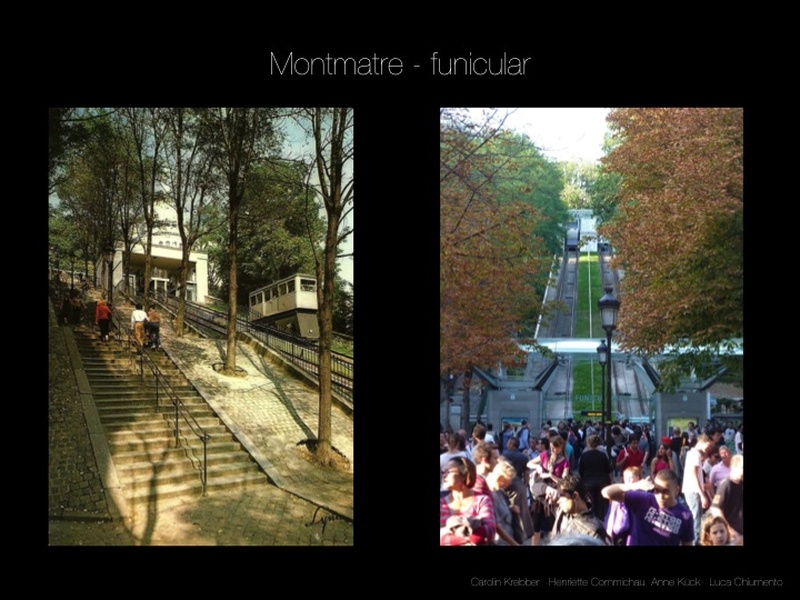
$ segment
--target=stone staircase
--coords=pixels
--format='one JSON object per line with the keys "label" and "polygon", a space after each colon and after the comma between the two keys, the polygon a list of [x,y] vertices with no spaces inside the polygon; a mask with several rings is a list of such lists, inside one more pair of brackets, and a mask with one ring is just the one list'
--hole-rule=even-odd
{"label": "stone staircase", "polygon": [[[131,505],[157,502],[161,505],[202,494],[203,445],[183,418],[179,416],[179,448],[174,433],[175,409],[162,383],[157,392],[153,376],[146,364],[144,382],[139,376],[138,356],[124,344],[112,341],[107,344],[99,340],[99,334],[80,329],[75,332],[75,339],[92,392],[99,417],[106,431],[111,454],[120,480]],[[191,384],[164,352],[146,349],[147,355],[153,359],[165,380],[189,410],[196,421],[211,438],[207,446],[208,473],[207,494],[222,489],[238,489],[267,482],[266,476]]]}

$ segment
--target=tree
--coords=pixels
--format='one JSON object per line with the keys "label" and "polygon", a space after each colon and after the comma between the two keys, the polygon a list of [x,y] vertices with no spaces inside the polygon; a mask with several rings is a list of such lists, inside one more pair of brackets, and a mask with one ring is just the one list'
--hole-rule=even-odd
{"label": "tree", "polygon": [[48,193],[52,194],[59,186],[67,181],[68,177],[66,170],[67,166],[71,159],[77,155],[88,139],[89,131],[85,124],[94,117],[76,108],[48,108],[48,176],[49,180]]}
{"label": "tree", "polygon": [[588,191],[591,186],[597,177],[599,169],[596,165],[585,161],[567,161],[560,164],[564,177],[565,183],[562,193],[562,199],[565,205],[571,209],[582,209],[589,208],[590,203],[590,199]]}
{"label": "tree", "polygon": [[157,196],[156,187],[160,176],[161,164],[161,149],[166,134],[165,121],[161,118],[159,108],[122,108],[121,113],[129,130],[132,142],[128,148],[139,178],[139,188],[141,203],[141,213],[145,228],[144,235],[145,264],[143,281],[145,304],[149,304],[149,289],[152,270],[152,236],[156,226],[155,207]]}
{"label": "tree", "polygon": [[486,184],[488,190],[492,190],[499,204],[517,200],[529,205],[536,211],[538,216],[530,233],[532,243],[544,242],[546,254],[560,253],[563,247],[564,233],[563,226],[570,218],[567,211],[568,205],[562,200],[564,180],[560,166],[544,157],[527,135],[503,130],[494,137],[487,140],[484,146],[476,154],[481,157],[491,157],[498,163]]}
{"label": "tree", "polygon": [[280,139],[273,124],[276,114],[275,109],[230,107],[208,109],[204,114],[209,137],[216,149],[211,153],[216,168],[220,170],[225,180],[227,201],[228,241],[227,247],[229,264],[228,279],[228,313],[227,350],[224,371],[230,374],[235,373],[237,313],[237,259],[239,215],[245,193],[246,183],[257,163],[263,160],[277,149]]}
{"label": "tree", "polygon": [[[482,123],[475,124],[462,111],[442,110],[440,117],[440,360],[442,374],[464,372],[471,373],[472,365],[491,365],[514,362],[521,354],[515,335],[532,302],[536,303],[534,281],[542,274],[547,274],[549,263],[542,238],[534,233],[543,213],[525,199],[538,182],[537,177],[520,177],[531,152],[518,139],[502,133],[503,122],[493,114],[487,114]],[[467,427],[470,409],[469,393],[466,387],[462,412],[462,426]]]}
{"label": "tree", "polygon": [[131,255],[134,247],[141,242],[142,217],[144,208],[141,199],[143,192],[139,175],[138,160],[134,158],[135,139],[125,123],[121,114],[117,112],[110,120],[110,133],[106,145],[106,153],[109,160],[107,167],[113,171],[116,184],[115,206],[117,226],[123,244],[122,263],[125,283],[129,281]]}
{"label": "tree", "polygon": [[87,115],[74,117],[84,119],[85,136],[81,154],[73,154],[63,167],[61,181],[57,189],[59,198],[76,223],[85,261],[93,260],[108,247],[114,247],[119,239],[128,240],[129,229],[136,217],[128,211],[131,192],[131,181],[129,165],[121,149],[124,142],[115,126],[110,111],[95,115],[88,109],[76,109],[76,115]]}
{"label": "tree", "polygon": [[318,304],[319,350],[319,421],[315,456],[322,465],[334,466],[331,438],[331,409],[332,405],[331,368],[331,352],[335,295],[334,287],[340,246],[352,232],[352,228],[345,225],[347,217],[353,208],[353,189],[352,168],[353,148],[352,143],[353,111],[349,108],[316,108],[305,111],[306,121],[314,141],[314,161],[319,195],[323,204],[327,220],[323,250],[315,253]]}
{"label": "tree", "polygon": [[70,269],[74,270],[75,257],[80,254],[80,233],[81,229],[77,224],[76,220],[72,214],[66,211],[63,205],[57,206],[52,206],[48,208],[49,231],[48,235],[49,257],[53,268],[60,269],[63,260],[70,264]]}
{"label": "tree", "polygon": [[167,133],[164,146],[165,167],[168,184],[167,192],[172,200],[176,213],[178,229],[181,239],[182,260],[178,286],[179,300],[175,329],[178,336],[182,336],[185,314],[186,290],[189,271],[189,255],[195,243],[220,225],[214,205],[219,196],[222,182],[215,180],[212,170],[212,157],[208,150],[207,132],[202,125],[202,109],[182,108],[170,108],[163,111]]}
{"label": "tree", "polygon": [[626,270],[620,292],[624,299],[619,324],[619,339],[625,348],[650,353],[662,351],[667,347],[683,348],[701,358],[704,349],[716,348],[743,333],[743,109],[737,108],[631,108],[613,110],[608,118],[617,133],[618,145],[603,160],[606,170],[620,174],[619,203],[615,218],[601,230],[618,250],[617,264]]}
{"label": "tree", "polygon": [[599,224],[606,223],[612,220],[615,215],[619,200],[620,175],[617,173],[601,169],[596,179],[593,181],[588,189],[588,193],[590,198],[590,206],[596,219]]}
{"label": "tree", "polygon": [[333,319],[333,329],[335,332],[353,336],[354,295],[352,284],[337,276],[336,281],[335,292],[336,298],[334,306]]}
{"label": "tree", "polygon": [[[313,231],[313,239],[320,239],[325,229],[319,214],[320,208],[316,203],[309,206],[306,200],[306,182],[309,165],[294,161],[272,160],[253,169],[245,184],[245,193],[239,215],[239,240],[237,246],[237,303],[245,305],[250,292],[275,281],[299,272],[314,273],[315,266],[312,246],[309,242],[308,227]],[[208,245],[209,259],[224,276],[220,281],[220,293],[229,294],[227,273],[230,269],[227,232],[220,232]]]}

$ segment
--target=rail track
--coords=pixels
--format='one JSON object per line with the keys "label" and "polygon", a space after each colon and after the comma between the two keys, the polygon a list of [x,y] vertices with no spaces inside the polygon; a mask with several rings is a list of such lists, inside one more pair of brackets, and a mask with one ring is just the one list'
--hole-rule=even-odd
{"label": "rail track", "polygon": [[579,255],[577,251],[566,252],[561,260],[556,289],[556,296],[551,313],[547,316],[548,321],[545,334],[540,337],[559,338],[573,338],[575,331],[577,292],[577,268]]}
{"label": "rail track", "polygon": [[[565,253],[561,260],[559,275],[554,296],[550,301],[553,305],[539,337],[562,338],[573,338],[576,328],[578,285],[578,267],[579,253],[572,251]],[[649,415],[649,404],[644,388],[625,356],[616,355],[610,363],[612,385],[613,413],[615,419],[619,414],[626,418],[641,418]],[[571,355],[559,356],[560,363],[556,379],[547,394],[543,406],[543,419],[563,419],[574,414],[571,400],[573,385],[573,368],[575,361]],[[610,288],[618,295],[620,274],[610,266],[611,252],[602,252],[598,254],[602,288]]]}

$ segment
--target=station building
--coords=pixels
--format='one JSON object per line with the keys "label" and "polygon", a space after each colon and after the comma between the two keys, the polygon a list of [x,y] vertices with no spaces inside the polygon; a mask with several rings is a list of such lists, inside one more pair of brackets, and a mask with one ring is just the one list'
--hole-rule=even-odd
{"label": "station building", "polygon": [[[177,224],[177,213],[174,207],[165,202],[159,202],[155,209],[157,226],[153,230],[151,253],[151,269],[150,292],[162,293],[177,297],[183,248]],[[140,294],[144,293],[144,277],[146,250],[145,245],[146,235],[143,227],[139,233],[142,241],[132,247],[127,277],[127,282],[123,264],[123,247],[120,243],[114,250],[112,260],[107,255],[98,261],[100,277],[99,281],[105,286],[108,279],[108,270],[111,263],[112,280],[115,291],[126,289],[133,293]],[[189,269],[186,292],[186,300],[204,304],[208,295],[208,254],[203,252],[193,251],[189,253]]]}

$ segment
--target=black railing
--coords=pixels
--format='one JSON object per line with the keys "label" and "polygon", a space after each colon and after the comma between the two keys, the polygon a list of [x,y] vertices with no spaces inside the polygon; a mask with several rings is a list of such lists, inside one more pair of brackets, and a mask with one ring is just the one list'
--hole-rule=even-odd
{"label": "black railing", "polygon": [[[208,463],[207,446],[211,437],[197,421],[172,387],[158,366],[149,355],[142,350],[139,354],[131,353],[130,366],[138,369],[141,383],[145,382],[145,365],[152,375],[155,388],[155,408],[158,413],[161,408],[161,390],[165,393],[174,408],[174,418],[168,421],[174,434],[176,448],[181,447],[182,432],[181,421],[183,421],[189,429],[203,443],[203,456],[200,471],[204,496],[207,492],[208,478]],[[112,305],[112,311],[109,327],[109,337],[122,347],[139,349],[139,345],[125,320]],[[70,292],[69,287],[65,285],[51,285],[50,294],[56,310],[60,300]],[[86,304],[80,321],[87,325],[92,333],[96,332],[97,326],[94,322],[94,314]],[[118,290],[120,298],[123,294],[122,290]]]}
{"label": "black railing", "polygon": [[[250,323],[246,323],[246,330],[250,335],[275,351],[287,361],[298,366],[319,381],[319,347],[314,343],[276,329],[259,327]],[[334,392],[353,402],[353,361],[348,357],[331,351],[331,383]]]}
{"label": "black railing", "polygon": [[208,465],[207,446],[211,437],[201,426],[174,390],[153,359],[139,345],[129,327],[119,319],[117,319],[118,340],[123,337],[123,331],[127,341],[127,346],[137,348],[139,354],[130,356],[137,356],[138,367],[141,383],[144,384],[145,370],[145,365],[153,377],[156,394],[156,412],[160,411],[160,402],[159,391],[163,390],[174,408],[174,418],[171,423],[174,434],[176,448],[181,447],[181,420],[185,423],[188,428],[203,444],[203,455],[201,473],[201,480],[203,488],[203,495],[207,493],[208,474],[207,469]]}

